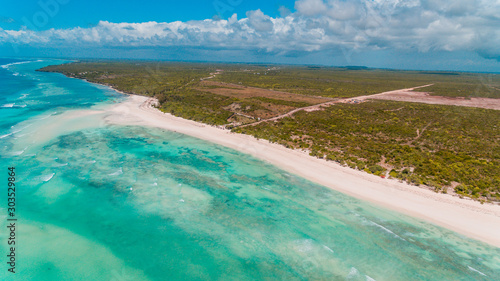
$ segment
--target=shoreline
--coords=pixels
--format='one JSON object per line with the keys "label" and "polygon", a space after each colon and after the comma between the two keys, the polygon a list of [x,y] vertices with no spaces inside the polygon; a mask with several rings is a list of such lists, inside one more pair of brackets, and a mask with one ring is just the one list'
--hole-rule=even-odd
{"label": "shoreline", "polygon": [[110,106],[104,119],[108,124],[145,126],[159,128],[184,134],[237,150],[255,157],[289,172],[323,186],[371,203],[377,206],[402,213],[437,225],[454,231],[470,238],[475,239],[500,248],[500,205],[485,204],[469,199],[463,199],[447,194],[442,194],[426,189],[414,186],[391,179],[385,179],[356,170],[344,167],[334,162],[313,157],[302,151],[289,149],[262,139],[257,139],[250,135],[240,134],[164,113],[152,106],[155,100],[149,97],[127,94],[126,100],[117,104]]}

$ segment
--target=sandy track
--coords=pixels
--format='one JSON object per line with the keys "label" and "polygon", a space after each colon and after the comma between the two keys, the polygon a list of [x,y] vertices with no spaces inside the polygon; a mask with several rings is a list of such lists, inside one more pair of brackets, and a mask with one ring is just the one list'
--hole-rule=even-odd
{"label": "sandy track", "polygon": [[264,122],[275,121],[283,118],[288,117],[300,111],[305,111],[309,112],[313,111],[320,110],[324,107],[330,106],[334,104],[351,102],[353,103],[357,102],[361,102],[369,98],[380,97],[387,95],[395,94],[403,92],[409,92],[419,88],[428,87],[434,84],[430,84],[428,85],[420,86],[411,88],[395,90],[381,93],[378,94],[361,96],[348,98],[342,98],[310,106],[295,109],[284,114],[275,117],[244,125],[238,126],[242,128],[244,127],[257,125]]}
{"label": "sandy track", "polygon": [[377,94],[361,96],[349,98],[338,99],[310,106],[295,109],[282,115],[252,123],[239,126],[238,127],[244,127],[257,125],[264,122],[275,121],[292,115],[300,111],[307,111],[307,112],[319,110],[325,107],[340,103],[359,103],[368,99],[387,100],[421,103],[458,106],[473,107],[489,109],[500,110],[500,99],[484,98],[459,98],[439,96],[432,96],[425,92],[415,92],[416,89],[432,86],[433,84],[426,85],[410,88],[388,91]]}
{"label": "sandy track", "polygon": [[458,106],[473,107],[489,109],[500,110],[500,99],[484,98],[476,98],[474,97],[470,98],[435,96],[433,96],[426,92],[416,92],[404,90],[397,91],[389,92],[375,95],[367,98],[371,99],[388,100],[409,102],[413,102],[430,104],[449,105]]}

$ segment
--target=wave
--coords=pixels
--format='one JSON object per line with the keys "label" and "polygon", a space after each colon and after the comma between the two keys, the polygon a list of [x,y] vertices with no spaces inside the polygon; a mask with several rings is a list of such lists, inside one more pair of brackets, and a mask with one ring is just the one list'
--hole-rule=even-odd
{"label": "wave", "polygon": [[334,251],[332,249],[325,245],[322,246],[327,250],[332,253],[334,253]]}
{"label": "wave", "polygon": [[10,133],[5,135],[0,136],[0,139],[2,139],[9,136],[13,134],[14,133]]}
{"label": "wave", "polygon": [[[347,280],[354,279],[359,280],[361,276],[361,275],[358,269],[352,266],[347,276],[346,277]],[[366,281],[376,281],[376,280],[367,275],[364,275]]]}
{"label": "wave", "polygon": [[27,148],[27,147],[22,150],[20,151],[14,151],[9,154],[13,156],[18,156],[24,153]]}
{"label": "wave", "polygon": [[406,240],[393,232],[385,227],[370,220],[368,220],[369,223],[384,230],[385,231],[395,236],[395,237],[404,241],[406,241]]}
{"label": "wave", "polygon": [[108,174],[110,176],[116,176],[122,174],[123,174],[122,168],[120,167],[116,172]]}
{"label": "wave", "polygon": [[[16,62],[3,65],[0,66],[2,68],[6,69],[11,66],[16,65],[28,63],[33,62],[35,61],[23,61],[21,62]],[[40,61],[42,60],[38,60],[36,62]]]}
{"label": "wave", "polygon": [[346,279],[352,279],[357,277],[358,275],[359,277],[359,272],[355,267],[351,267],[350,271],[346,277]]}
{"label": "wave", "polygon": [[401,240],[406,241],[408,241],[407,240],[396,234],[394,232],[387,228],[379,224],[364,217],[356,213],[352,213],[356,216],[362,219],[364,222],[373,226],[375,226],[391,234],[395,237]]}
{"label": "wave", "polygon": [[309,251],[313,250],[313,240],[309,239],[301,239],[303,240],[298,240],[294,241],[296,246],[295,248],[300,252],[311,252]]}
{"label": "wave", "polygon": [[57,115],[57,112],[52,112],[54,113],[51,113],[47,115],[42,116],[36,119],[37,120],[43,120],[55,115]]}
{"label": "wave", "polygon": [[31,135],[33,133],[26,133],[24,134],[15,134],[17,135],[13,138],[16,139],[21,138],[27,135]]}
{"label": "wave", "polygon": [[47,182],[51,180],[55,174],[56,173],[51,173],[53,174],[46,175],[41,177],[41,179],[43,182]]}
{"label": "wave", "polygon": [[480,274],[480,275],[487,276],[487,275],[480,271],[476,269],[471,267],[472,266],[468,266],[469,270],[473,271]]}
{"label": "wave", "polygon": [[9,104],[5,104],[0,107],[9,108],[15,108],[13,107],[19,108],[23,108],[27,106],[26,104],[18,105],[15,104],[15,103],[11,103]]}
{"label": "wave", "polygon": [[12,131],[13,134],[16,134],[22,131],[27,128],[32,126],[34,124],[29,124],[19,129]]}

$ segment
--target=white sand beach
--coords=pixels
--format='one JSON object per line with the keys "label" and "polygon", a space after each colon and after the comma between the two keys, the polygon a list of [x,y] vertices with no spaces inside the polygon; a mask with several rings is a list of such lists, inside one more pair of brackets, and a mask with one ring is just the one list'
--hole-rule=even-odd
{"label": "white sand beach", "polygon": [[178,132],[238,150],[277,166],[289,172],[330,188],[388,209],[403,213],[452,230],[471,238],[479,240],[500,248],[500,205],[484,204],[468,199],[463,199],[447,194],[439,194],[429,190],[406,184],[390,179],[385,179],[359,171],[344,167],[333,162],[315,158],[302,151],[292,150],[265,140],[258,140],[252,136],[233,133],[229,131],[163,113],[152,106],[155,100],[140,96],[129,96],[125,101],[110,107],[106,112],[105,121],[111,124],[150,126]]}

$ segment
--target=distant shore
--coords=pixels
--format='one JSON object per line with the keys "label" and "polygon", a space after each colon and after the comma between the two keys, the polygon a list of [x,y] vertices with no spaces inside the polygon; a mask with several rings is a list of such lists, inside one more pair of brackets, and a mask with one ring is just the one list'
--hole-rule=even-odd
{"label": "distant shore", "polygon": [[193,121],[180,118],[160,111],[153,106],[156,100],[144,96],[129,95],[126,100],[109,108],[106,113],[105,121],[112,124],[146,126],[160,128],[185,134],[221,145],[249,154],[294,174],[343,193],[372,203],[379,206],[413,216],[460,233],[468,237],[482,241],[500,248],[500,205],[486,204],[445,194],[440,194],[393,180],[385,179],[359,171],[344,167],[336,163],[313,157],[302,151],[288,149],[280,145],[271,143],[265,140],[260,140],[248,135],[238,134],[222,129]]}

